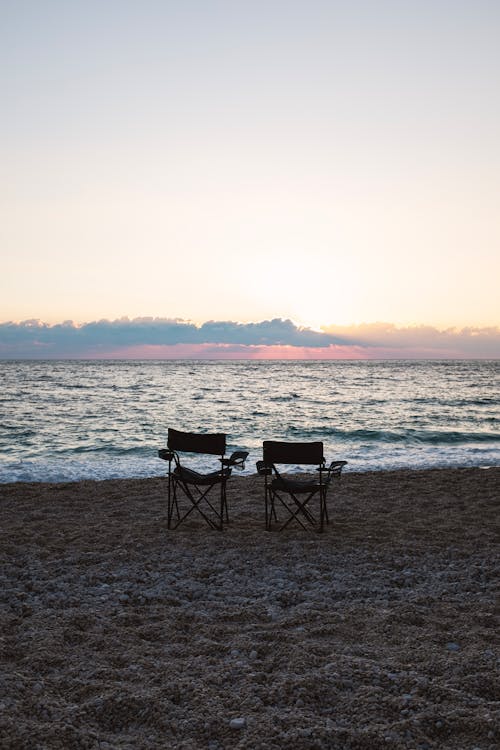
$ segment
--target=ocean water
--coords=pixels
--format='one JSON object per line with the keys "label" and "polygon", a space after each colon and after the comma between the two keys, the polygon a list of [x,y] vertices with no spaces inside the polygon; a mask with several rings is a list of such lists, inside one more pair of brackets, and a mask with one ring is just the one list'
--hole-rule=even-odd
{"label": "ocean water", "polygon": [[[165,447],[168,426],[187,431],[224,432],[228,434],[228,452],[242,448],[251,452],[244,473],[253,473],[264,439],[324,441],[326,460],[345,459],[350,471],[383,470],[405,467],[500,466],[500,361],[185,361],[0,361],[0,482],[23,481],[67,481],[89,478],[147,477],[165,474],[165,463],[156,457],[158,448]],[[204,469],[214,463],[194,458],[192,464]]]}

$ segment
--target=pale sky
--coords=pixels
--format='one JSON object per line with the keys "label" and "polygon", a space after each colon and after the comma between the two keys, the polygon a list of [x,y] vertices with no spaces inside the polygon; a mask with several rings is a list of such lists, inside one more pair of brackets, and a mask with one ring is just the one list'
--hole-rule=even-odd
{"label": "pale sky", "polygon": [[400,326],[497,326],[500,321],[500,3],[494,0],[355,1],[232,1],[0,0],[0,247],[2,255],[0,322],[35,318],[50,323],[148,316],[192,320],[256,321],[278,317],[316,328],[386,321]]}

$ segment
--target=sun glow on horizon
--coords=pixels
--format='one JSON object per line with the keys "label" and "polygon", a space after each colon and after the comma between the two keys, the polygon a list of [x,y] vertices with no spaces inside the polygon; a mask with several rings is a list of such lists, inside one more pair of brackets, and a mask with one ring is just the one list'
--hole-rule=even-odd
{"label": "sun glow on horizon", "polygon": [[196,4],[196,10],[181,2],[103,3],[94,0],[69,4],[64,13],[32,1],[0,7],[0,42],[6,65],[0,66],[0,82],[6,94],[0,103],[1,198],[0,241],[4,256],[0,278],[0,321],[38,319],[53,324],[145,317],[202,322],[288,319],[314,331],[387,321],[396,326],[481,327],[500,324],[500,216],[498,210],[500,155],[498,93],[500,86],[500,5],[481,0],[457,9],[453,2],[414,4],[389,2],[350,4],[337,2]]}

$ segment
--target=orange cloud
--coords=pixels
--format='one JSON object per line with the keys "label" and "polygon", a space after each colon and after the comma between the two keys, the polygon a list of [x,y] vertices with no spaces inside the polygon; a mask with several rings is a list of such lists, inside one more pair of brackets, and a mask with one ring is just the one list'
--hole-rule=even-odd
{"label": "orange cloud", "polygon": [[124,318],[115,321],[103,320],[77,325],[70,321],[54,325],[31,320],[20,323],[0,323],[0,358],[39,358],[184,359],[188,358],[211,359],[407,359],[500,358],[500,329],[496,327],[439,330],[429,326],[397,327],[393,324],[379,323],[350,326],[330,326],[318,331],[295,325],[292,321],[279,318],[252,323],[240,323],[232,321],[209,321],[199,326],[179,319],[141,318],[131,320]]}
{"label": "orange cloud", "polygon": [[176,344],[174,345],[147,345],[121,348],[114,350],[89,353],[89,356],[101,359],[243,359],[254,360],[295,359],[306,360],[323,359],[327,360],[346,359],[366,359],[365,353],[357,347],[353,346],[306,347],[287,345],[271,345],[267,346],[223,344]]}

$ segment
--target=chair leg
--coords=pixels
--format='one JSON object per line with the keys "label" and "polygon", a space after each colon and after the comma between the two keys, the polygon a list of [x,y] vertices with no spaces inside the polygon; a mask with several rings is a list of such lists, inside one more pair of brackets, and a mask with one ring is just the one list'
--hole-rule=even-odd
{"label": "chair leg", "polygon": [[221,529],[222,527],[222,522],[225,515],[225,523],[229,523],[228,505],[227,500],[227,492],[226,483],[224,480],[221,484],[221,494],[222,498],[221,515]]}
{"label": "chair leg", "polygon": [[179,518],[179,508],[177,498],[176,487],[176,483],[169,478],[168,494],[167,511],[167,528],[170,529],[172,524],[172,519],[175,508],[177,515],[178,520]]}
{"label": "chair leg", "polygon": [[286,521],[279,527],[278,531],[283,531],[294,519],[304,530],[308,530],[299,516],[302,513],[306,519],[310,524],[314,523],[314,519],[310,513],[305,507],[310,498],[302,503],[291,493],[289,493],[291,498],[294,501],[295,507],[291,506],[276,492],[275,495],[283,507],[288,511],[289,515]]}
{"label": "chair leg", "polygon": [[320,491],[320,527],[319,529],[320,533],[324,531],[325,515],[327,520],[326,503],[326,496],[322,488]]}
{"label": "chair leg", "polygon": [[276,513],[274,505],[274,496],[272,491],[268,483],[268,478],[266,474],[265,483],[265,530],[271,530],[273,516],[276,521]]}
{"label": "chair leg", "polygon": [[[176,529],[196,509],[210,528],[222,530],[224,518],[224,509],[227,513],[227,501],[225,487],[221,487],[220,504],[218,511],[207,497],[208,492],[212,489],[214,485],[210,485],[203,492],[199,487],[195,486],[198,496],[194,495],[189,485],[178,480],[173,480],[173,501],[170,505],[169,510],[169,515],[168,528]],[[187,511],[181,516],[179,510],[177,491],[178,485],[186,497],[187,497],[191,504]],[[218,522],[214,521],[201,507],[203,500],[207,504],[210,510]],[[172,526],[172,520],[174,505],[177,512],[177,522]]]}
{"label": "chair leg", "polygon": [[275,493],[268,487],[266,487],[265,492],[265,526],[266,530],[271,530],[273,521],[277,522],[277,516],[275,504]]}
{"label": "chair leg", "polygon": [[177,483],[175,479],[172,475],[172,462],[169,458],[168,471],[168,486],[167,509],[167,529],[171,528],[172,519],[174,508],[176,512],[177,518],[179,521],[180,515],[177,497]]}
{"label": "chair leg", "polygon": [[273,497],[271,512],[271,516],[274,517],[274,521],[278,523],[278,519],[276,511],[275,503]]}
{"label": "chair leg", "polygon": [[[322,491],[319,494],[319,524],[318,520],[309,509],[308,504],[317,492],[311,493],[302,503],[291,491],[289,494],[291,499],[295,505],[289,505],[277,492],[275,495],[283,506],[288,511],[289,516],[285,522],[279,527],[278,531],[284,530],[294,520],[305,530],[310,530],[310,526],[315,526],[320,533],[324,530],[325,516],[327,517],[326,504],[326,493]],[[303,519],[308,522],[309,527],[304,524]]]}

